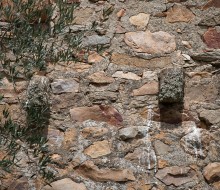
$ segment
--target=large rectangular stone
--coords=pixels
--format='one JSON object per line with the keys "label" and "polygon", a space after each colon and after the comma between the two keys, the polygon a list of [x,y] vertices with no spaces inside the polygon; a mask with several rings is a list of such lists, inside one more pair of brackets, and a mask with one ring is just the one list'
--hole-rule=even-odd
{"label": "large rectangular stone", "polygon": [[160,104],[161,103],[179,103],[183,102],[184,92],[184,73],[182,68],[166,68],[161,71],[159,75],[159,96],[158,96]]}

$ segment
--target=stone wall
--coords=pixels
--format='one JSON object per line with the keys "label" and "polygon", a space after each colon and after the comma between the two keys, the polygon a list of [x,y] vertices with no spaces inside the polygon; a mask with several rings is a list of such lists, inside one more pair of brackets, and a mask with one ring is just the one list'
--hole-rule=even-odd
{"label": "stone wall", "polygon": [[[48,64],[47,71],[43,74],[49,79],[51,87],[50,108],[51,114],[47,131],[48,142],[53,163],[51,167],[56,177],[52,184],[53,188],[47,186],[43,189],[110,190],[159,190],[190,189],[197,190],[220,189],[220,71],[220,0],[110,0],[106,1],[90,0],[81,0],[79,8],[74,13],[75,19],[74,32],[85,31],[85,36],[81,45],[92,47],[85,62]],[[23,113],[18,102],[18,97],[22,97],[26,92],[28,81],[22,81],[16,82],[17,92],[14,92],[13,85],[7,78],[2,78],[0,91],[4,96],[2,108],[7,104],[14,120],[21,121]],[[37,179],[28,189],[40,189],[42,185]],[[88,30],[95,20],[98,24],[94,30]],[[104,13],[108,8],[112,11],[109,15]],[[97,45],[105,50],[97,52]],[[162,101],[166,99],[165,95],[169,96],[169,101]],[[18,185],[26,182],[17,180]],[[165,68],[172,68],[165,72]]]}

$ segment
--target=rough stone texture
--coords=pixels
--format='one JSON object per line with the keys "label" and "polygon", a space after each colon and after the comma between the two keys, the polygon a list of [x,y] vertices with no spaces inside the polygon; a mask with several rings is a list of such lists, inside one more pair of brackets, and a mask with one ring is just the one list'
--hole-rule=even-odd
{"label": "rough stone texture", "polygon": [[94,142],[93,145],[90,146],[84,150],[84,153],[88,155],[92,158],[97,158],[102,156],[107,155],[111,153],[110,146],[108,141],[105,140],[103,141]]}
{"label": "rough stone texture", "polygon": [[97,121],[103,121],[111,123],[121,123],[123,120],[119,112],[114,108],[110,106],[95,106],[91,107],[80,107],[71,109],[70,112],[72,120],[78,121],[80,122],[91,119]]}
{"label": "rough stone texture", "polygon": [[158,94],[158,82],[150,82],[146,84],[145,84],[139,88],[138,89],[134,89],[133,91],[133,95],[136,96],[140,96],[149,94],[150,96],[150,94],[153,95]]}
{"label": "rough stone texture", "polygon": [[210,28],[204,33],[203,37],[204,41],[209,48],[213,48],[218,49],[220,48],[220,32],[218,31],[214,28]]}
{"label": "rough stone texture", "polygon": [[139,31],[137,32],[130,32],[125,34],[125,38],[124,39],[126,44],[131,47],[134,51],[142,53],[153,54],[160,54],[169,53],[173,52],[176,48],[175,37],[163,31],[152,33],[149,31],[141,32],[143,31]]}
{"label": "rough stone texture", "polygon": [[199,112],[199,117],[203,120],[209,124],[219,124],[220,122],[220,109],[216,110],[206,110],[204,109]]}
{"label": "rough stone texture", "polygon": [[43,188],[43,190],[60,190],[67,189],[65,190],[72,189],[83,190],[87,190],[87,189],[83,183],[77,183],[73,181],[69,178],[65,178],[54,182],[50,184],[50,186],[48,185]]}
{"label": "rough stone texture", "polygon": [[220,8],[220,2],[217,0],[210,0],[202,7],[204,10],[209,8],[212,7]]}
{"label": "rough stone texture", "polygon": [[79,83],[74,80],[70,79],[57,79],[51,83],[52,92],[55,94],[68,93],[74,92],[78,92],[79,87]]}
{"label": "rough stone texture", "polygon": [[204,176],[209,183],[212,183],[220,180],[220,163],[218,162],[214,162],[216,163],[210,163],[204,168],[203,173]]}
{"label": "rough stone texture", "polygon": [[149,21],[150,15],[151,14],[140,13],[137,15],[135,15],[129,18],[130,23],[136,26],[137,26],[138,29],[145,29]]}
{"label": "rough stone texture", "polygon": [[[75,24],[71,24],[62,31],[71,37],[79,33],[84,35],[81,46],[82,50],[75,55],[80,61],[63,61],[56,63],[47,63],[46,71],[36,73],[30,82],[19,74],[15,81],[15,90],[10,75],[0,61],[0,94],[4,96],[0,105],[1,113],[4,108],[8,108],[12,119],[23,126],[26,122],[24,113],[20,101],[27,97],[34,100],[35,105],[47,104],[51,108],[48,117],[48,126],[44,129],[48,139],[48,153],[52,158],[46,169],[54,173],[55,177],[52,183],[68,178],[76,189],[103,190],[189,190],[209,190],[214,189],[219,190],[220,183],[218,170],[220,159],[220,124],[219,120],[220,100],[220,75],[219,26],[220,22],[219,11],[219,0],[147,0],[122,0],[116,1],[78,0],[78,6],[73,15]],[[30,178],[31,166],[35,158],[28,157],[20,152],[21,167],[15,168],[11,173],[7,173],[0,169],[0,175],[5,174],[0,180],[0,190],[12,189],[16,186],[29,189],[41,190],[45,184],[41,177]],[[166,86],[173,94],[167,93],[174,103],[160,104],[160,88],[161,81],[157,77],[168,68],[183,70],[186,76],[182,79],[182,71],[175,75],[168,75]],[[6,52],[6,59],[12,64],[16,59],[12,52]],[[0,21],[0,36],[10,23]],[[0,160],[6,155],[5,150],[0,146]],[[179,87],[174,85],[176,78],[180,79]],[[209,165],[213,166],[207,172],[201,173]],[[183,79],[184,81],[184,99],[183,96]],[[205,178],[210,174],[210,181]],[[15,68],[20,68],[20,62]],[[63,183],[62,189],[67,189]],[[66,3],[74,3],[74,0]],[[50,87],[54,93],[50,93]]]}
{"label": "rough stone texture", "polygon": [[114,82],[114,78],[107,76],[106,75],[104,71],[100,71],[102,72],[98,72],[94,73],[91,75],[87,77],[92,83],[102,84],[106,84]]}
{"label": "rough stone texture", "polygon": [[188,22],[190,21],[195,17],[193,13],[188,9],[185,6],[176,4],[174,6],[169,9],[166,13],[167,17],[166,15],[166,20],[171,23],[178,22]]}
{"label": "rough stone texture", "polygon": [[174,103],[181,102],[183,101],[184,93],[184,77],[183,70],[180,68],[170,68],[162,70],[159,76],[159,101],[162,103]]}
{"label": "rough stone texture", "polygon": [[34,76],[31,80],[28,86],[27,91],[27,100],[28,102],[26,103],[28,107],[28,104],[31,104],[37,106],[44,106],[48,105],[49,99],[49,94],[51,90],[50,91],[49,83],[49,79],[47,77],[41,76]]}
{"label": "rough stone texture", "polygon": [[127,169],[100,169],[96,166],[95,166],[93,162],[89,161],[87,161],[81,165],[77,171],[86,177],[93,179],[95,181],[105,182],[106,181],[116,181],[121,182],[125,181],[136,180],[132,171]]}
{"label": "rough stone texture", "polygon": [[191,182],[195,180],[198,180],[196,174],[197,173],[188,167],[180,167],[174,166],[172,167],[167,167],[158,171],[156,175],[156,177],[163,181],[166,185],[172,185],[179,186],[185,183]]}
{"label": "rough stone texture", "polygon": [[114,53],[111,58],[112,63],[114,63],[120,65],[126,65],[135,67],[146,68],[162,68],[166,67],[171,66],[171,59],[170,57],[154,58],[150,60],[147,60],[136,57],[132,57],[128,55],[124,54],[120,54]]}
{"label": "rough stone texture", "polygon": [[91,36],[85,37],[85,39],[83,39],[82,45],[85,46],[91,46],[102,45],[109,44],[110,42],[110,38],[106,36],[93,35]]}
{"label": "rough stone texture", "polygon": [[139,76],[135,74],[130,72],[126,73],[123,73],[123,71],[118,71],[112,75],[112,77],[119,78],[127,79],[134,80],[139,80],[142,78],[140,77]]}

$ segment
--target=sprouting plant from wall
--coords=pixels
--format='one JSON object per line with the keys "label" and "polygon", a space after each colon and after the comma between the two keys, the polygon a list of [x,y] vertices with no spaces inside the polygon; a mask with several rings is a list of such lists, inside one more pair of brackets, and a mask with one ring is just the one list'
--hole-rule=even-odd
{"label": "sprouting plant from wall", "polygon": [[[73,46],[66,41],[66,36],[69,34],[63,30],[69,27],[69,25],[73,24],[73,11],[77,8],[78,4],[76,3],[69,4],[65,3],[61,0],[57,0],[56,3],[49,3],[49,1],[31,0],[26,1],[22,0],[13,0],[9,1],[3,0],[0,5],[0,20],[7,23],[0,30],[0,49],[2,53],[1,56],[1,61],[5,74],[9,76],[13,80],[18,77],[23,78],[31,78],[34,72],[45,70],[48,62],[56,62],[62,60],[64,61],[74,59],[74,54],[76,46]],[[77,44],[78,49],[80,46],[80,39],[77,34],[71,34],[72,38],[78,39]]]}
{"label": "sprouting plant from wall", "polygon": [[[54,2],[47,0],[0,0],[0,21],[5,24],[0,24],[0,58],[1,74],[12,81],[16,91],[16,79],[21,79],[28,80],[32,78],[36,72],[45,71],[48,63],[55,63],[61,61],[78,61],[79,52],[85,52],[81,46],[81,43],[84,36],[84,32],[80,32],[70,33],[69,27],[74,24],[73,11],[78,7],[78,3],[67,4],[62,0],[57,0]],[[9,112],[6,108],[3,112],[0,124],[0,150],[2,154],[0,157],[0,185],[3,189],[1,182],[5,174],[20,168],[20,160],[17,156],[19,152],[24,152],[30,160],[30,167],[34,166],[32,178],[36,178],[40,174],[49,183],[54,177],[54,173],[49,170],[48,166],[51,162],[47,142],[47,138],[44,134],[44,130],[48,125],[50,110],[49,98],[47,95],[48,92],[38,83],[32,85],[30,80],[31,89],[27,89],[27,100],[24,102],[19,101],[26,113],[26,121],[20,125],[11,119]]]}

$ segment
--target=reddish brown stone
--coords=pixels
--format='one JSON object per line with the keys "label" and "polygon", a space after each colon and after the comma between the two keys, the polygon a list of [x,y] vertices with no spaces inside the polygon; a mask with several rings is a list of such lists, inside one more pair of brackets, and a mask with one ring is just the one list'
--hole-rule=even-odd
{"label": "reddish brown stone", "polygon": [[204,10],[209,8],[212,7],[220,8],[220,1],[218,0],[210,0],[201,8]]}
{"label": "reddish brown stone", "polygon": [[204,168],[203,173],[204,176],[206,180],[210,183],[216,182],[220,180],[220,163],[218,162],[213,162],[215,163],[210,163]]}
{"label": "reddish brown stone", "polygon": [[220,32],[219,32],[214,28],[209,28],[205,33],[203,36],[204,41],[209,48],[213,48],[218,49],[220,48]]}
{"label": "reddish brown stone", "polygon": [[105,106],[99,105],[101,106],[85,107],[77,107],[70,110],[70,113],[73,120],[77,121],[82,122],[89,119],[97,121],[102,121],[107,122],[114,125],[120,125],[123,120],[122,117],[118,111],[114,108],[110,106]]}

